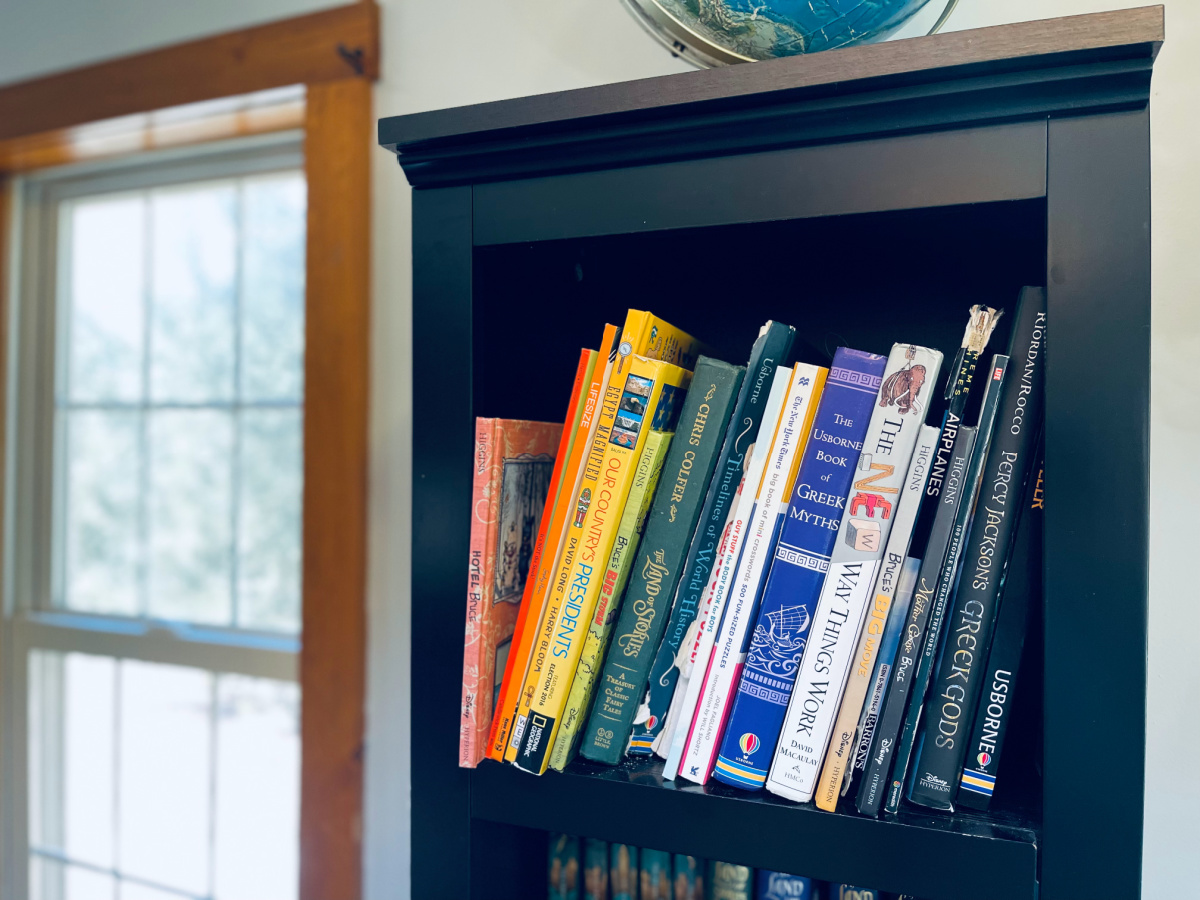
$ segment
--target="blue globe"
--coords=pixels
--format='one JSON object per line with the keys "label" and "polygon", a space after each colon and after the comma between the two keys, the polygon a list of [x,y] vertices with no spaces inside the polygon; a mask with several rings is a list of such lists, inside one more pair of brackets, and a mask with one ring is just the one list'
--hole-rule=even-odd
{"label": "blue globe", "polygon": [[769,59],[814,52],[881,40],[892,34],[931,0],[626,0],[647,27],[681,56],[708,65]]}

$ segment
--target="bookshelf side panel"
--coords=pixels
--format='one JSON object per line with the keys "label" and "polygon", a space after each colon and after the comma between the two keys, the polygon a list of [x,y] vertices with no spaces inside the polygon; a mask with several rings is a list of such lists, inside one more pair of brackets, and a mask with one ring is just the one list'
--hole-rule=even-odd
{"label": "bookshelf side panel", "polygon": [[[1149,519],[1150,261],[1150,156],[1148,108],[1135,111],[1050,120],[1048,153],[1048,316],[1046,390],[1045,642],[1043,896],[1048,900],[1090,896],[1140,896],[1145,762]],[[1094,743],[1103,734],[1103,751]]]}
{"label": "bookshelf side panel", "polygon": [[471,191],[470,187],[413,191],[413,479],[412,590],[411,753],[412,767],[411,790],[412,897],[470,897],[470,771],[456,766],[462,661],[458,640],[465,618],[473,434],[472,387],[472,282]]}

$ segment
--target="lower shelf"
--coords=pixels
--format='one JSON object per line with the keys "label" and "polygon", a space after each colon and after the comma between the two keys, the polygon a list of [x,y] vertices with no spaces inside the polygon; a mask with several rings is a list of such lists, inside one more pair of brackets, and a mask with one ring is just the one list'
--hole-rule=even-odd
{"label": "lower shelf", "polygon": [[721,786],[702,787],[662,780],[659,760],[640,760],[612,768],[576,761],[562,774],[551,772],[537,779],[511,767],[486,762],[471,773],[471,811],[474,819],[555,832],[563,832],[810,876],[821,880],[850,883],[911,894],[924,900],[1036,900],[1038,893],[1038,833],[1027,820],[965,815],[925,815],[907,808],[898,815],[876,820],[851,814],[831,813],[783,801],[765,793],[749,794]]}

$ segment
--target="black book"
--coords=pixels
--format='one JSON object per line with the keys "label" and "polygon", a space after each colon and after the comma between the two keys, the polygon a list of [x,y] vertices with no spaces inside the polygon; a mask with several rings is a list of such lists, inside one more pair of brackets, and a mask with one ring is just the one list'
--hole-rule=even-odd
{"label": "black book", "polygon": [[1022,515],[1002,590],[1001,599],[979,703],[966,751],[967,757],[959,779],[956,804],[973,809],[987,810],[994,792],[998,770],[1018,683],[1030,615],[1042,595],[1042,544],[1044,521],[1044,462],[1028,481]]}
{"label": "black book", "polygon": [[1010,357],[996,354],[992,362],[971,456],[943,565],[938,575],[936,592],[932,601],[918,669],[910,685],[910,695],[903,726],[895,746],[894,757],[885,810],[893,813],[898,810],[905,781],[916,746],[926,695],[940,659],[943,634],[943,622],[957,585],[960,559],[969,534],[971,521],[1003,392]]}
{"label": "black book", "polygon": [[976,509],[963,554],[963,571],[946,624],[945,646],[925,709],[926,728],[915,757],[909,799],[914,803],[938,809],[953,809],[954,794],[966,751],[968,734],[983,682],[986,659],[1009,554],[1021,514],[1026,482],[1034,463],[1042,412],[1046,325],[1046,302],[1043,288],[1024,289],[1013,330],[1012,373],[1004,385],[996,431],[988,451]]}
{"label": "black book", "polygon": [[976,435],[975,427],[958,427],[948,459],[946,473],[937,503],[937,513],[928,541],[893,669],[891,680],[876,726],[870,754],[856,800],[857,811],[866,815],[877,816],[885,798],[894,749],[904,719],[911,684],[916,673],[939,575],[950,540],[956,513],[961,501],[968,466]]}

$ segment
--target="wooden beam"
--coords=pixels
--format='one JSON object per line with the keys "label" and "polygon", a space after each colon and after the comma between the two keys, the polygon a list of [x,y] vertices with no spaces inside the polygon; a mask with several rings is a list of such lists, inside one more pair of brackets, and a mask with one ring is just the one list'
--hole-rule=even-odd
{"label": "wooden beam", "polygon": [[378,7],[372,2],[363,2],[142,53],[0,88],[0,139],[46,132],[111,118],[293,84],[313,85],[350,78],[376,79],[379,71]]}
{"label": "wooden beam", "polygon": [[361,852],[365,675],[369,324],[371,85],[361,78],[310,86],[307,99],[306,165],[308,180],[307,299],[305,378],[303,557],[303,648],[301,653],[302,721],[301,871],[300,900],[356,900],[361,894]]}
{"label": "wooden beam", "polygon": [[0,173],[20,173],[63,164],[117,157],[134,153],[303,128],[305,121],[303,92],[297,91],[296,96],[269,102],[256,102],[256,95],[229,99],[216,108],[207,103],[133,115],[46,132],[0,140]]}

